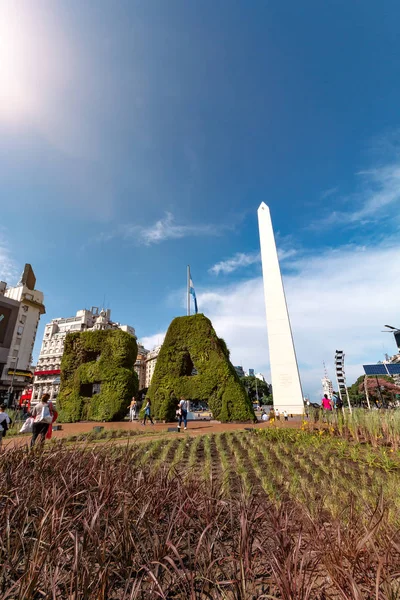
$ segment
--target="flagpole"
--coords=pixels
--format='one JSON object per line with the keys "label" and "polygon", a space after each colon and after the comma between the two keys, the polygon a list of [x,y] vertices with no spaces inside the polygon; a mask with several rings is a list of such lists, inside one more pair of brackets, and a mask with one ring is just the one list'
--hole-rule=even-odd
{"label": "flagpole", "polygon": [[188,264],[187,269],[187,316],[190,316],[190,267]]}

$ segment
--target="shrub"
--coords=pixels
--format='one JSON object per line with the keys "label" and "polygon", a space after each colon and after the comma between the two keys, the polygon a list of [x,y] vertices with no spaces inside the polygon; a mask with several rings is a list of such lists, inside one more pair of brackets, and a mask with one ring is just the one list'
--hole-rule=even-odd
{"label": "shrub", "polygon": [[[159,419],[169,421],[174,419],[178,399],[182,396],[190,400],[207,402],[215,418],[223,422],[234,421],[256,421],[252,404],[229,358],[229,352],[224,341],[218,338],[209,319],[201,314],[191,316],[175,318],[170,325],[158,358],[155,370],[147,396],[151,398],[153,415]],[[193,367],[198,373],[192,376]]]}
{"label": "shrub", "polygon": [[[131,397],[138,391],[138,378],[133,366],[137,355],[137,347],[136,340],[129,334],[120,330],[107,330],[76,333],[71,333],[66,336],[64,352],[61,365],[61,387],[57,402],[60,409],[59,420],[63,422],[73,422],[81,420],[109,421],[122,419],[125,415]],[[100,384],[100,392],[92,395],[93,384]]]}

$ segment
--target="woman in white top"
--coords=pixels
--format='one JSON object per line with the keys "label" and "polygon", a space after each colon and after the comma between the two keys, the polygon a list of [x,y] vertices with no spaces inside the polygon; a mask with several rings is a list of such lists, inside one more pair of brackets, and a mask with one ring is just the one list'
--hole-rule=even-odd
{"label": "woman in white top", "polygon": [[33,434],[31,440],[31,447],[33,447],[38,436],[40,436],[40,442],[44,443],[47,432],[49,427],[52,422],[53,418],[53,407],[51,403],[49,405],[48,402],[50,395],[48,394],[43,394],[41,401],[35,406],[31,412],[32,417],[35,419],[32,430]]}
{"label": "woman in white top", "polygon": [[4,405],[0,405],[0,447],[1,447],[3,437],[8,429],[9,425],[11,424],[11,420],[7,413],[6,414]]}
{"label": "woman in white top", "polygon": [[181,397],[180,402],[179,400],[177,414],[179,419],[178,426],[178,431],[180,431],[182,420],[184,423],[184,430],[188,429],[187,428],[187,408],[188,408],[186,399],[183,397]]}

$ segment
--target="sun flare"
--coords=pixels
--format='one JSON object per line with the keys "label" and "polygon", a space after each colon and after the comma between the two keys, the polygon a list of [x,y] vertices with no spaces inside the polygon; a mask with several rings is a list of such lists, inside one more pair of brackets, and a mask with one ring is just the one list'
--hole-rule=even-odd
{"label": "sun flare", "polygon": [[29,31],[26,25],[26,21],[16,5],[6,2],[0,5],[0,119],[11,119],[18,118],[27,114],[31,106],[32,98],[29,82],[29,69],[30,65],[29,54]]}

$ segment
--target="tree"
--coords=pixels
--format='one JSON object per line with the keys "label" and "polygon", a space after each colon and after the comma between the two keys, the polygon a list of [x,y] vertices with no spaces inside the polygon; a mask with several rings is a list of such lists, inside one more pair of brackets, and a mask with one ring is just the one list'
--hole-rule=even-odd
{"label": "tree", "polygon": [[[249,396],[252,402],[257,402],[257,393],[260,401],[264,396],[267,400],[270,395],[270,388],[269,384],[259,379],[254,376],[245,376],[240,378],[246,389]],[[266,404],[268,402],[263,402]]]}
{"label": "tree", "polygon": [[[393,396],[397,393],[396,387],[392,377],[381,375],[379,375],[379,378],[375,376],[367,376],[367,383],[370,402],[377,405],[381,403],[386,405],[393,400]],[[351,404],[354,406],[360,406],[365,405],[366,397],[364,387],[364,382],[365,376],[361,375],[352,386],[347,387]]]}

